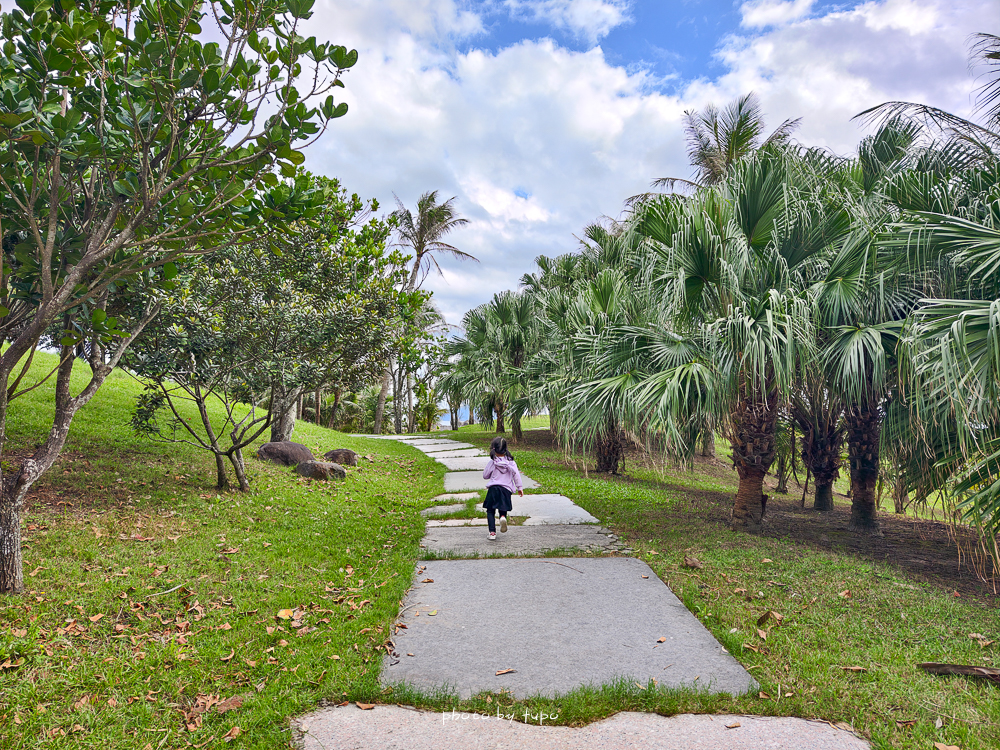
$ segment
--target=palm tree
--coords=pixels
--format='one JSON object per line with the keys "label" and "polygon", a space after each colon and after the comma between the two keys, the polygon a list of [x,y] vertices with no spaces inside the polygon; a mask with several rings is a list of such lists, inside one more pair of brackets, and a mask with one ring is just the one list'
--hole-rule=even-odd
{"label": "palm tree", "polygon": [[[424,193],[418,198],[416,216],[396,197],[397,208],[390,216],[397,221],[397,231],[401,245],[413,251],[413,263],[404,291],[411,293],[418,289],[432,266],[441,271],[434,254],[444,252],[460,260],[478,261],[474,256],[444,242],[442,238],[458,227],[468,224],[468,220],[459,216],[454,206],[455,196],[439,204],[437,190]],[[384,374],[376,412],[376,435],[379,433],[389,386],[392,379],[392,372],[388,368]],[[412,380],[407,376],[408,414],[411,428],[413,424],[412,397]]]}
{"label": "palm tree", "polygon": [[653,182],[653,186],[671,189],[678,183],[696,187],[717,185],[723,181],[733,165],[753,152],[770,145],[786,145],[800,122],[800,118],[786,120],[766,138],[762,137],[765,130],[762,107],[756,94],[751,92],[720,108],[710,104],[701,112],[690,110],[684,112],[684,119],[689,161],[696,170],[694,182],[677,178],[659,178]]}

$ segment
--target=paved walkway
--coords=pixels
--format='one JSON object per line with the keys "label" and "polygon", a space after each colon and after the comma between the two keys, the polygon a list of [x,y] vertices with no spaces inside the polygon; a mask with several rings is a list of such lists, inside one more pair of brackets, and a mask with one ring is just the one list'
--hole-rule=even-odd
{"label": "paved walkway", "polygon": [[503,714],[502,710],[491,716],[463,713],[438,713],[397,706],[379,706],[367,711],[349,705],[323,709],[294,723],[306,750],[691,750],[867,750],[869,745],[851,733],[822,722],[790,718],[686,714],[669,717],[635,712],[623,712],[581,728],[545,725],[550,719],[539,714],[513,717]]}
{"label": "paved walkway", "polygon": [[[525,520],[489,542],[482,518],[451,521],[429,519],[422,547],[430,558],[419,565],[397,621],[403,625],[393,637],[395,650],[384,658],[382,678],[386,684],[405,682],[432,692],[445,688],[463,696],[506,690],[515,697],[556,696],[585,685],[598,686],[618,681],[736,694],[757,689],[754,680],[643,561],[620,555],[618,539],[569,498],[551,493],[515,497],[512,515]],[[366,712],[348,706],[324,709],[297,721],[305,748],[474,750],[480,748],[553,750],[640,748],[654,750],[732,750],[764,748],[771,750],[866,750],[869,745],[851,733],[820,722],[789,718],[689,715],[670,717],[626,712],[582,728],[544,726],[541,717],[485,717],[472,714],[440,714],[387,705]],[[467,443],[423,436],[381,436],[411,445],[446,466],[445,493],[434,500],[451,505],[428,508],[424,516],[444,515],[467,507],[460,502],[481,497],[484,454]],[[523,476],[526,489],[540,486]],[[575,557],[580,551],[604,556]]]}

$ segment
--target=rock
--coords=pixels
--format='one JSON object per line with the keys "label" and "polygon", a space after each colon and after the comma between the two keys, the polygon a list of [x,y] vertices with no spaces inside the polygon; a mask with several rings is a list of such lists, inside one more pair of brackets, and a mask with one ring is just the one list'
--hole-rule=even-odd
{"label": "rock", "polygon": [[328,452],[324,455],[325,461],[332,462],[345,466],[357,466],[358,460],[358,454],[352,450],[346,449],[336,449]]}
{"label": "rock", "polygon": [[342,479],[346,479],[346,469],[338,463],[323,461],[309,460],[298,464],[295,470],[298,474],[305,477],[319,480]]}
{"label": "rock", "polygon": [[304,445],[288,441],[281,442],[270,442],[262,445],[257,454],[259,459],[287,466],[294,466],[303,462],[315,460],[310,450]]}

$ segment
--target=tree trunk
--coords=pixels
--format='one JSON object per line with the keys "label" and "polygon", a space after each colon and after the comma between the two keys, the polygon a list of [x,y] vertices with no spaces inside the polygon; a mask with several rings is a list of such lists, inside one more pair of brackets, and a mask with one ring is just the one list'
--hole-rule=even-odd
{"label": "tree trunk", "polygon": [[322,425],[322,387],[316,387],[314,394],[315,407],[314,412],[315,423],[318,427]]}
{"label": "tree trunk", "polygon": [[876,487],[880,465],[879,448],[881,425],[881,416],[877,399],[870,399],[865,402],[852,404],[845,412],[851,474],[852,511],[849,529],[875,535],[881,535],[877,514],[876,499]]}
{"label": "tree trunk", "polygon": [[402,410],[403,402],[404,380],[405,375],[401,366],[393,378],[393,397],[394,401],[393,405],[394,429],[396,435],[402,434],[403,430],[403,417]]}
{"label": "tree trunk", "polygon": [[761,386],[747,382],[747,376],[743,376],[739,382],[737,399],[730,418],[729,439],[732,449],[732,457],[740,480],[732,511],[732,525],[737,530],[758,531],[762,524],[764,502],[763,497],[763,480],[776,456],[775,437],[778,397],[771,378]]}
{"label": "tree trunk", "polygon": [[496,416],[496,434],[505,434],[504,411],[504,407],[502,404],[498,404],[495,408]]}
{"label": "tree trunk", "polygon": [[473,405],[471,401],[469,403],[469,416],[468,423],[470,426],[475,424],[475,419]]}
{"label": "tree trunk", "polygon": [[702,436],[702,444],[701,455],[704,457],[715,457],[716,453],[715,448],[715,436],[710,424],[706,421]]}
{"label": "tree trunk", "polygon": [[833,493],[833,481],[821,483],[817,478],[815,485],[814,505],[812,509],[820,511],[832,511],[834,508]]}
{"label": "tree trunk", "polygon": [[221,491],[228,490],[229,488],[229,482],[226,467],[225,458],[224,454],[215,451],[214,455],[216,463],[217,475],[217,489]]}
{"label": "tree trunk", "polygon": [[20,520],[20,516],[23,505],[23,496],[19,502],[5,491],[0,506],[0,594],[15,594],[23,592],[23,559]]}
{"label": "tree trunk", "polygon": [[387,367],[383,375],[382,383],[375,413],[375,423],[373,426],[373,434],[378,435],[382,432],[386,400],[390,383],[391,375],[391,370]]}
{"label": "tree trunk", "polygon": [[613,416],[609,415],[603,432],[599,435],[595,444],[596,471],[606,473],[617,474],[619,466],[624,455],[624,449],[620,427]]}
{"label": "tree trunk", "polygon": [[298,404],[303,390],[300,386],[290,390],[285,390],[281,385],[272,389],[272,397],[271,406],[273,417],[270,434],[270,442],[277,442],[289,441],[293,433],[298,412]]}
{"label": "tree trunk", "polygon": [[894,485],[893,499],[894,501],[894,512],[897,514],[904,514],[909,501],[909,494],[903,473],[897,469],[897,473]]}
{"label": "tree trunk", "polygon": [[759,531],[762,525],[763,509],[763,481],[767,471],[754,467],[742,467],[738,465],[739,485],[735,498],[732,513],[732,524],[735,529],[749,531]]}
{"label": "tree trunk", "polygon": [[416,418],[414,409],[413,386],[413,374],[407,371],[406,380],[407,408],[407,432],[412,434],[417,431]]}
{"label": "tree trunk", "polygon": [[246,474],[244,458],[240,449],[235,449],[229,455],[230,462],[232,463],[239,485],[240,491],[247,492],[250,488]]}
{"label": "tree trunk", "polygon": [[516,417],[512,416],[511,421],[513,441],[516,443],[523,440],[523,432],[520,417]]}
{"label": "tree trunk", "polygon": [[780,452],[777,459],[778,463],[777,476],[778,482],[775,491],[781,494],[788,494],[788,459],[785,452]]}

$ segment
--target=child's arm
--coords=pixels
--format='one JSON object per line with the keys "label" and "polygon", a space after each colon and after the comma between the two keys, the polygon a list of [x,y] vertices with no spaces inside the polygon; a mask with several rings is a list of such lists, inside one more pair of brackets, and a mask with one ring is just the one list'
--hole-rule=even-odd
{"label": "child's arm", "polygon": [[514,470],[513,474],[517,491],[520,496],[523,496],[523,485],[519,469],[518,468],[516,462],[514,462]]}
{"label": "child's arm", "polygon": [[490,479],[492,475],[495,465],[493,459],[490,459],[487,463],[484,469],[483,474],[483,479]]}

